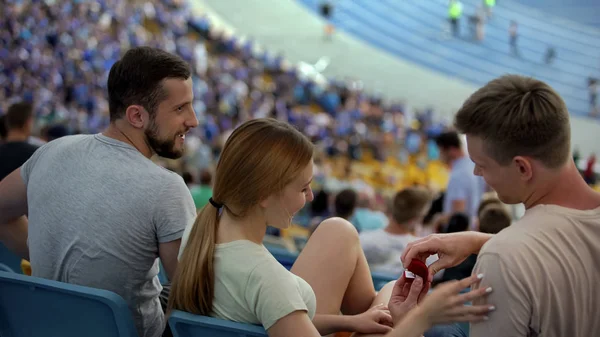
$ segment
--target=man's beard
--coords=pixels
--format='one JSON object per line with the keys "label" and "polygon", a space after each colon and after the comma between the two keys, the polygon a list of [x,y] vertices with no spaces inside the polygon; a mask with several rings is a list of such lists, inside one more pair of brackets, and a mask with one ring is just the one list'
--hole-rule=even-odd
{"label": "man's beard", "polygon": [[175,142],[179,136],[175,135],[170,139],[160,139],[158,133],[158,128],[154,121],[152,121],[150,126],[145,132],[146,140],[149,145],[154,152],[159,156],[164,158],[173,159],[177,159],[183,156],[184,152],[183,147],[182,150],[175,150]]}

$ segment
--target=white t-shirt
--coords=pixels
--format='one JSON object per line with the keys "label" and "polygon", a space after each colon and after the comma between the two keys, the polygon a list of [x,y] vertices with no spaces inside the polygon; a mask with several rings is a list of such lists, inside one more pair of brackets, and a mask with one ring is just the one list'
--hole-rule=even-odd
{"label": "white t-shirt", "polygon": [[307,312],[311,320],[315,316],[316,306],[316,297],[310,285],[301,278],[293,274],[283,267],[270,253],[265,247],[246,240],[241,240],[217,245],[214,256],[215,286],[212,316],[232,321],[253,324],[262,324],[264,328],[268,329],[280,319],[293,312],[299,310]]}
{"label": "white t-shirt", "polygon": [[[401,256],[404,250],[409,243],[419,238],[411,234],[399,235],[395,235],[387,232],[383,229],[377,230],[360,233],[360,242],[371,271],[395,275],[399,275],[405,270],[401,260]],[[429,265],[437,260],[437,255],[433,255],[427,259],[426,264]]]}

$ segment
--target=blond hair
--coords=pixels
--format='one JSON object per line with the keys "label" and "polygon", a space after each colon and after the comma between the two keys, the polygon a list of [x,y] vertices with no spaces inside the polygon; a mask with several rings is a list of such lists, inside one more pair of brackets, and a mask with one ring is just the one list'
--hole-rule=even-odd
{"label": "blond hair", "polygon": [[[290,125],[273,119],[254,119],[243,124],[232,133],[225,145],[216,168],[213,192],[213,201],[223,205],[223,211],[235,218],[242,218],[261,201],[274,194],[279,193],[309,164],[313,154],[313,146],[309,140]],[[192,228],[187,244],[182,254],[171,288],[167,312],[175,309],[206,316],[211,312],[214,293],[214,266],[213,261],[216,244],[216,238],[219,221],[219,211],[210,202],[199,213]]]}
{"label": "blond hair", "polygon": [[565,164],[570,157],[570,130],[569,113],[564,101],[548,84],[532,78],[516,75],[506,75],[491,81],[471,95],[459,110],[455,118],[455,126],[462,133],[483,138],[486,150],[493,159],[502,165],[507,165],[516,156],[528,156],[540,161],[549,168],[558,168]]}

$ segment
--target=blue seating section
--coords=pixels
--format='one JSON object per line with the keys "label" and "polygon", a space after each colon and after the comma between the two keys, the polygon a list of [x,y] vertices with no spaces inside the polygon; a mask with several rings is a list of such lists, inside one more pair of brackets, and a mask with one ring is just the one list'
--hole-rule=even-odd
{"label": "blue seating section", "polygon": [[0,264],[2,264],[10,268],[13,272],[18,273],[22,273],[21,268],[21,259],[13,253],[9,251],[7,247],[0,243]]}
{"label": "blue seating section", "polygon": [[169,318],[169,324],[174,337],[198,337],[202,336],[219,337],[266,337],[267,333],[262,326],[258,326],[247,324],[228,321],[211,317],[195,315],[185,312],[174,310]]}
{"label": "blue seating section", "polygon": [[[538,15],[530,15],[521,4],[510,1],[499,1],[499,5],[495,7],[493,17],[486,26],[486,36],[484,42],[476,43],[471,40],[467,17],[475,13],[482,0],[463,0],[464,7],[460,39],[446,37],[441,33],[447,26],[447,0],[380,0],[376,1],[337,1],[332,20],[337,27],[391,54],[474,84],[483,85],[492,79],[508,73],[514,73],[533,76],[550,84],[562,95],[572,114],[587,115],[590,110],[587,86],[587,77],[600,75],[600,63],[597,58],[600,53],[600,29],[592,26],[583,27],[579,24],[565,19],[551,21]],[[512,19],[519,23],[519,46],[521,57],[517,58],[510,53],[508,29]],[[557,55],[553,64],[547,66],[543,60],[548,46],[554,47]],[[312,10],[317,11],[320,0],[298,0]],[[538,13],[533,8],[530,13]]]}
{"label": "blue seating section", "polygon": [[37,278],[14,273],[0,272],[0,337],[31,337],[50,336],[73,337],[138,337],[129,308],[121,297],[112,292]]}
{"label": "blue seating section", "polygon": [[[582,29],[586,28],[584,25],[600,28],[600,17],[598,14],[600,11],[600,3],[596,0],[573,0],[569,1],[561,0],[513,0],[512,8],[521,9],[531,15],[538,17],[544,16],[547,21],[549,14],[555,17],[550,17],[550,21],[559,21],[567,19],[576,22],[581,23]],[[524,5],[519,8],[518,4]],[[508,0],[501,0],[504,2]]]}

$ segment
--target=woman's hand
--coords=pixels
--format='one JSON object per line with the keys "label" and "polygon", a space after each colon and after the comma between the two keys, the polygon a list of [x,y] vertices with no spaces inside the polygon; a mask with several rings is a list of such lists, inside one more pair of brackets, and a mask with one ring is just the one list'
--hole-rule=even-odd
{"label": "woman's hand", "polygon": [[394,324],[398,323],[409,311],[416,307],[419,302],[423,299],[429,290],[431,283],[417,276],[415,279],[406,279],[404,272],[402,275],[396,282],[392,291],[392,294],[388,305]]}
{"label": "woman's hand", "polygon": [[351,317],[351,327],[354,332],[369,334],[384,334],[392,331],[393,321],[387,306],[381,304],[371,308],[366,312]]}
{"label": "woman's hand", "polygon": [[492,288],[481,288],[465,293],[459,293],[464,289],[469,287],[481,281],[482,275],[475,275],[458,281],[450,281],[440,285],[420,303],[418,310],[429,326],[458,322],[477,322],[487,319],[487,315],[496,308],[490,305],[466,305],[464,304],[485,296],[491,292]]}

